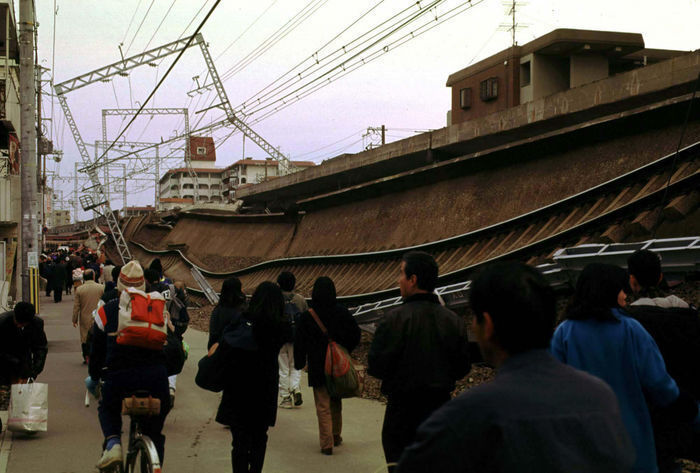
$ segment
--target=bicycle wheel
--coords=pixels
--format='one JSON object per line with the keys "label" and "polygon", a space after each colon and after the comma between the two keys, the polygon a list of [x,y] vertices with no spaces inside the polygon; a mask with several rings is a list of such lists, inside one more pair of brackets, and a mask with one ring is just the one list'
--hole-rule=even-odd
{"label": "bicycle wheel", "polygon": [[142,436],[134,441],[133,449],[127,454],[126,463],[126,473],[161,473],[161,469],[157,452],[151,439],[146,436]]}

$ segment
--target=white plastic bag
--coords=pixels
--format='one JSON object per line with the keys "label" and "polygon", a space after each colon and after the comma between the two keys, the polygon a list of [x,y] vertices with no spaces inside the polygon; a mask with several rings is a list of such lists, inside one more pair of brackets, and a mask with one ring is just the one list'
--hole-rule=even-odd
{"label": "white plastic bag", "polygon": [[32,432],[47,431],[48,409],[48,384],[31,382],[27,384],[13,384],[11,387],[11,393],[9,406],[7,430],[17,432]]}

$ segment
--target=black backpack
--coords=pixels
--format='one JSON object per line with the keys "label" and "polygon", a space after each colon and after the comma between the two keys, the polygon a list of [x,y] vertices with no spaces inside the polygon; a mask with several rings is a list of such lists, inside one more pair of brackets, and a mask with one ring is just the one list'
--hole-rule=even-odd
{"label": "black backpack", "polygon": [[291,295],[285,296],[285,301],[284,312],[286,320],[288,325],[288,329],[285,335],[285,341],[289,343],[293,343],[296,333],[296,326],[299,320],[301,313],[299,309],[293,301],[293,294],[289,294]]}

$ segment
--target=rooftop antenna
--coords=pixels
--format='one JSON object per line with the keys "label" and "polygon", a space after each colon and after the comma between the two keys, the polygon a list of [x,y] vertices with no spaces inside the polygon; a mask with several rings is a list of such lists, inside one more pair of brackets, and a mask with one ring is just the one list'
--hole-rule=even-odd
{"label": "rooftop antenna", "polygon": [[521,8],[527,5],[529,3],[515,0],[507,1],[502,3],[505,9],[505,14],[511,17],[511,21],[508,23],[501,23],[498,30],[510,32],[512,37],[512,42],[511,46],[517,46],[516,33],[518,29],[524,29],[530,26],[529,24],[523,23],[517,21],[517,12],[519,12]]}

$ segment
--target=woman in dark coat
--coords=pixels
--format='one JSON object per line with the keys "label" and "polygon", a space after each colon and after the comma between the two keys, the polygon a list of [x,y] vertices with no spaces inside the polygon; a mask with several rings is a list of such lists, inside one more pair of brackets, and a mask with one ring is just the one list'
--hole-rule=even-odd
{"label": "woman in dark coat", "polygon": [[221,342],[214,344],[210,351],[223,350],[228,363],[228,371],[216,421],[230,427],[232,438],[232,465],[234,473],[249,472],[257,473],[262,471],[266,447],[268,428],[274,425],[276,420],[278,385],[278,365],[277,356],[284,341],[284,300],[280,288],[272,282],[262,282],[253,295],[248,309],[226,327]]}
{"label": "woman in dark coat", "polygon": [[327,330],[330,337],[350,352],[360,343],[360,331],[358,325],[347,309],[337,303],[335,285],[329,277],[320,277],[315,281],[312,293],[311,309],[302,314],[297,328],[294,348],[295,368],[302,369],[308,363],[308,376],[309,384],[313,389],[318,421],[321,452],[331,456],[333,447],[342,444],[342,401],[338,398],[331,398],[326,387],[326,381],[324,369],[328,339],[323,333],[311,314],[311,310],[315,312]]}
{"label": "woman in dark coat", "polygon": [[235,277],[227,278],[223,283],[218,303],[212,312],[210,317],[208,347],[209,349],[214,343],[218,342],[226,327],[234,320],[239,318],[245,303],[245,296],[242,291],[241,281]]}

